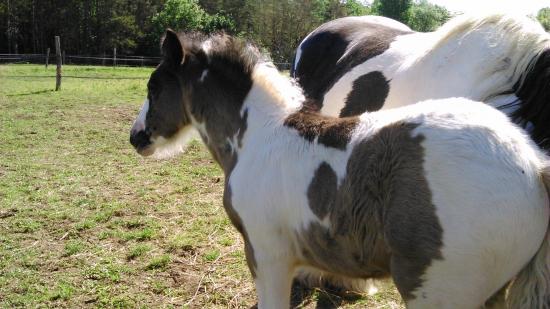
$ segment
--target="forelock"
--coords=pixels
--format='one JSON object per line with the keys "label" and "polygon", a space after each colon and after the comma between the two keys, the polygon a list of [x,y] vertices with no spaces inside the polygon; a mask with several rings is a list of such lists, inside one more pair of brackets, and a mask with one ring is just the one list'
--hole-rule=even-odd
{"label": "forelock", "polygon": [[182,32],[178,34],[178,36],[182,45],[184,49],[185,50],[192,53],[196,53],[201,50],[202,45],[208,38],[208,36],[200,32]]}
{"label": "forelock", "polygon": [[262,55],[259,49],[252,43],[243,39],[230,36],[222,32],[209,35],[196,32],[190,32],[186,33],[180,33],[179,36],[185,50],[195,54],[204,53],[210,66],[224,65],[225,66],[229,65],[247,74],[251,74],[255,66],[259,63],[269,61],[267,57]]}

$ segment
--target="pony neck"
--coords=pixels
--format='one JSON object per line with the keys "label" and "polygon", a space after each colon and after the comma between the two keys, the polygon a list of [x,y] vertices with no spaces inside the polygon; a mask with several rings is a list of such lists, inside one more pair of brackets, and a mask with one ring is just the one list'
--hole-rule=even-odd
{"label": "pony neck", "polygon": [[284,76],[270,63],[259,63],[256,67],[252,75],[253,83],[252,87],[246,98],[242,108],[248,110],[252,118],[249,118],[249,122],[276,123],[284,121],[286,117],[300,108],[305,100],[302,90],[288,78]]}
{"label": "pony neck", "polygon": [[[289,79],[281,75],[270,63],[261,63],[256,65],[251,75],[252,85],[239,109],[227,108],[210,108],[210,116],[193,120],[194,126],[199,132],[204,142],[214,158],[222,168],[226,176],[230,174],[236,162],[238,155],[246,146],[247,140],[267,137],[276,134],[278,127],[283,126],[286,117],[299,109],[304,100],[301,89],[293,84]],[[226,107],[233,105],[222,105]]]}

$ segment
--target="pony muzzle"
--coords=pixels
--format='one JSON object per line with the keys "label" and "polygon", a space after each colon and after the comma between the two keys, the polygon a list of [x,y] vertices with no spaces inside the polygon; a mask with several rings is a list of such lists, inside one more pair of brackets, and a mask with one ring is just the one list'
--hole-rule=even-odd
{"label": "pony muzzle", "polygon": [[139,154],[143,156],[148,156],[152,155],[155,151],[153,147],[152,148],[152,143],[150,138],[150,134],[147,133],[146,130],[132,130],[130,134],[130,142],[134,147]]}

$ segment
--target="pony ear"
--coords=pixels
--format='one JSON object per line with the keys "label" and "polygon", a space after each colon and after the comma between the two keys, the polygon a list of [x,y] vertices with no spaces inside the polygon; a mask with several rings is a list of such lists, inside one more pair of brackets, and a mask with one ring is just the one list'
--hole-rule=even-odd
{"label": "pony ear", "polygon": [[179,65],[183,64],[185,53],[184,49],[178,36],[173,30],[167,28],[166,32],[165,37],[162,44],[162,49],[163,57],[165,61],[174,65]]}

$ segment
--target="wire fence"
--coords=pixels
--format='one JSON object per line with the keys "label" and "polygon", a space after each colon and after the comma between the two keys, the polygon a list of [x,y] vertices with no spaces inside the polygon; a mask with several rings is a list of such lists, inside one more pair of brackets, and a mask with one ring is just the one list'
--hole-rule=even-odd
{"label": "wire fence", "polygon": [[[125,55],[109,56],[105,55],[101,56],[95,55],[69,55],[63,54],[62,59],[62,63],[65,65],[91,65],[114,66],[126,66],[149,67],[153,67],[159,64],[161,60],[161,57],[138,56]],[[48,54],[0,54],[0,64],[15,63],[45,64],[48,59],[48,63],[52,63],[57,59],[55,54],[46,55]]]}
{"label": "wire fence", "polygon": [[[156,67],[162,59],[159,57],[125,55],[67,55],[63,54],[62,59],[62,65],[87,65],[110,66],[148,67]],[[15,64],[19,63],[46,64],[47,59],[49,64],[54,64],[57,56],[54,54],[46,55],[48,54],[0,54],[0,64]],[[289,70],[291,66],[291,63],[280,62],[275,64],[279,70]]]}
{"label": "wire fence", "polygon": [[[47,79],[51,78],[56,80],[56,91],[60,89],[62,79],[68,78],[73,79],[111,80],[141,80],[148,79],[148,76],[101,76],[95,75],[91,76],[73,75],[69,74],[65,75],[61,73],[61,69],[62,65],[83,65],[106,66],[115,67],[119,66],[132,67],[153,67],[158,65],[161,61],[161,57],[129,56],[131,55],[120,56],[116,56],[116,50],[112,57],[100,56],[67,55],[57,51],[57,55],[45,54],[0,54],[0,64],[39,64],[57,66],[57,71],[56,75],[14,75],[2,76],[9,78],[34,79]],[[291,65],[290,63],[274,63],[281,70],[289,70]],[[60,58],[60,63],[54,64]]]}
{"label": "wire fence", "polygon": [[[67,75],[63,75],[62,78],[86,79],[103,80],[140,80],[149,79],[149,76],[137,77],[114,76],[85,76]],[[1,77],[12,78],[29,79],[56,78],[56,75],[4,75]]]}

